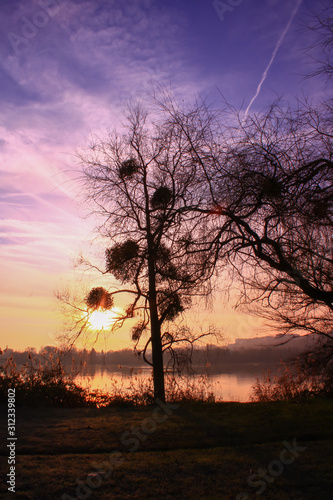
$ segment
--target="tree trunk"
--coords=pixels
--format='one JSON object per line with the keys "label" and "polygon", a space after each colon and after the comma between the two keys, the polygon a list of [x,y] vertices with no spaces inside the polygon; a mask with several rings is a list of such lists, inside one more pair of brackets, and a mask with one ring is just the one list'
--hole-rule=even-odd
{"label": "tree trunk", "polygon": [[164,371],[163,362],[163,355],[161,337],[161,331],[157,306],[156,281],[156,275],[155,260],[156,258],[154,240],[151,231],[150,210],[149,205],[150,201],[147,183],[147,166],[144,166],[144,171],[143,178],[145,197],[145,210],[147,229],[147,238],[148,256],[147,260],[148,266],[149,292],[150,325],[151,331],[152,355],[154,394],[154,400],[158,399],[165,403]]}
{"label": "tree trunk", "polygon": [[152,352],[153,372],[154,394],[155,401],[157,398],[163,402],[165,402],[164,372],[163,361],[163,355],[161,337],[160,325],[159,323],[156,299],[155,272],[153,262],[149,262],[149,298],[150,320],[151,332]]}

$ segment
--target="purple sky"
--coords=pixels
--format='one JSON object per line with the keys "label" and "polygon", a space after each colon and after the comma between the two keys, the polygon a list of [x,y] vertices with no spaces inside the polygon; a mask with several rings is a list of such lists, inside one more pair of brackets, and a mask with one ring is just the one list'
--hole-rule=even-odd
{"label": "purple sky", "polygon": [[[111,0],[107,1],[39,0],[2,0],[0,7],[1,38],[0,45],[1,121],[0,125],[1,179],[1,324],[0,345],[21,348],[52,344],[62,322],[53,299],[54,290],[81,278],[71,270],[71,262],[92,238],[93,221],[83,219],[84,207],[78,205],[79,186],[75,180],[78,168],[73,157],[74,150],[86,143],[91,132],[103,135],[107,128],[120,126],[124,99],[143,97],[153,81],[158,81],[172,88],[178,97],[191,100],[197,94],[207,97],[218,106],[222,101],[220,92],[230,104],[245,111],[258,91],[258,96],[252,103],[249,112],[258,112],[279,95],[292,101],[296,95],[318,95],[323,89],[322,81],[304,78],[311,68],[311,60],[303,51],[311,44],[312,34],[301,28],[301,20],[308,14],[307,4],[314,8],[326,2],[291,0],[229,0],[214,2],[203,0]],[[234,327],[232,317],[230,335],[249,334],[250,330]],[[127,337],[112,347],[125,347],[131,344]]]}

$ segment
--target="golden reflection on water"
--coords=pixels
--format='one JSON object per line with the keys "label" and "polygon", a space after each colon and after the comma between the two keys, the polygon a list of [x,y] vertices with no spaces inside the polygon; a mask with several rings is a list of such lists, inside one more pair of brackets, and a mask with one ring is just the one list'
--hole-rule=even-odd
{"label": "golden reflection on water", "polygon": [[[250,400],[251,389],[256,381],[256,376],[249,373],[233,373],[231,374],[224,374],[210,375],[204,378],[204,384],[202,383],[203,377],[198,375],[190,378],[191,382],[196,381],[198,387],[204,386],[207,392],[213,392],[216,401],[233,401],[246,402]],[[127,373],[117,372],[112,372],[105,369],[101,370],[97,370],[92,374],[78,374],[74,380],[83,387],[88,387],[92,390],[98,390],[105,392],[116,390],[121,392],[133,390],[135,387],[139,388],[141,384],[145,384],[151,376],[151,370],[143,368],[139,370],[134,370],[131,375]],[[177,380],[182,386],[182,383],[177,376]]]}

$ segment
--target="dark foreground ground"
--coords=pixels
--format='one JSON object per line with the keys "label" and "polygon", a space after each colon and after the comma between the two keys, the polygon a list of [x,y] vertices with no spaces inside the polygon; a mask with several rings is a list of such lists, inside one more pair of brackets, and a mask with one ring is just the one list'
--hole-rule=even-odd
{"label": "dark foreground ground", "polygon": [[16,408],[16,436],[15,493],[9,492],[6,475],[9,471],[7,439],[7,417],[2,407],[0,437],[2,478],[0,498],[47,500],[89,499],[93,500],[116,499],[224,499],[243,500],[255,498],[282,500],[328,500],[333,498],[333,400],[317,401],[301,403],[182,403],[176,408],[154,410],[154,408],[56,409]]}

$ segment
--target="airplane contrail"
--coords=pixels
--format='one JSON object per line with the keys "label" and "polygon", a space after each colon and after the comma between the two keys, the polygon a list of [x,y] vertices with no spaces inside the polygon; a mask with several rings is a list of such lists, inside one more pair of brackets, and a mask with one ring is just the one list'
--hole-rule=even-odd
{"label": "airplane contrail", "polygon": [[303,1],[304,0],[298,0],[298,1],[294,9],[288,22],[280,36],[275,47],[269,62],[266,68],[263,73],[262,77],[258,86],[255,94],[251,100],[246,110],[244,116],[245,120],[251,107],[253,103],[258,96],[261,90],[263,84],[267,76],[269,70],[284,39],[286,34],[288,31],[293,20]]}

